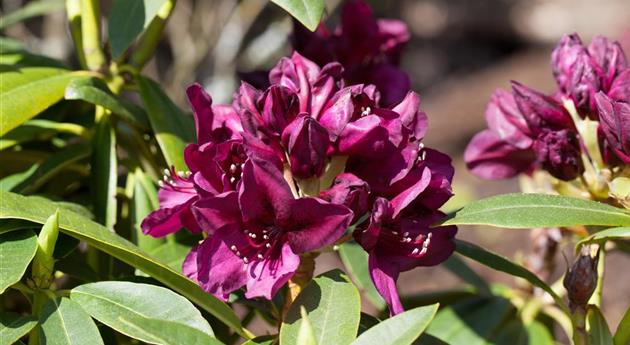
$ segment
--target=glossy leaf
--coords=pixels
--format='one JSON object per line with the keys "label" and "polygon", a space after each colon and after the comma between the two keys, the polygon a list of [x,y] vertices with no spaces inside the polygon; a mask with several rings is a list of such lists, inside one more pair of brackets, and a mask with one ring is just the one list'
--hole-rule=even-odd
{"label": "glossy leaf", "polygon": [[92,182],[90,186],[92,193],[92,198],[95,220],[112,230],[117,219],[117,203],[116,194],[118,171],[116,148],[116,139],[115,132],[108,115],[104,115],[98,122],[95,127],[92,142],[93,150],[91,170],[91,176]]}
{"label": "glossy leaf", "polygon": [[61,10],[64,8],[64,2],[60,0],[41,0],[30,2],[24,6],[12,12],[5,15],[0,18],[0,30],[19,22],[34,17]]}
{"label": "glossy leaf", "polygon": [[273,336],[261,336],[249,340],[240,345],[272,345],[276,343],[276,338]]}
{"label": "glossy leaf", "polygon": [[0,342],[3,344],[12,344],[30,332],[37,324],[37,318],[28,314],[27,316],[6,312],[0,312]]}
{"label": "glossy leaf", "polygon": [[129,330],[133,330],[133,334],[125,333],[129,336],[141,340],[146,343],[164,345],[196,344],[213,345],[220,345],[222,343],[210,335],[195,328],[176,322],[153,318],[148,318],[135,316],[131,318],[124,316],[119,316],[119,323],[123,325]]}
{"label": "glossy leaf", "polygon": [[[514,310],[508,299],[494,298],[473,298],[442,309],[433,320],[427,329],[427,333],[447,344],[455,344],[478,345],[487,344],[487,339],[493,334],[498,331],[503,321]],[[424,343],[421,338],[420,343]]]}
{"label": "glossy leaf", "polygon": [[[0,236],[0,294],[4,293],[7,288],[20,281],[32,259],[34,258],[37,248],[37,235],[31,230],[25,230],[23,231],[14,231],[5,233]],[[2,205],[7,201],[0,199]]]}
{"label": "glossy leaf", "polygon": [[26,194],[35,192],[53,177],[61,171],[71,165],[89,156],[92,151],[90,145],[80,144],[76,144],[68,147],[57,153],[52,155],[36,166],[36,169],[28,169],[28,174],[23,176],[23,178],[19,183],[12,187],[10,191]]}
{"label": "glossy leaf", "polygon": [[442,225],[487,225],[508,228],[536,228],[590,225],[611,226],[630,226],[630,213],[622,209],[598,202],[563,196],[540,194],[529,194],[516,193],[495,196],[474,202],[455,212],[454,216],[444,221]]}
{"label": "glossy leaf", "polygon": [[376,289],[370,277],[368,269],[368,257],[367,253],[361,246],[354,242],[347,242],[339,246],[339,254],[342,261],[349,274],[359,289],[365,293],[365,297],[379,310],[383,310],[386,306],[385,302]]}
{"label": "glossy leaf", "polygon": [[40,225],[36,224],[26,221],[14,219],[8,220],[0,220],[0,234],[4,234],[4,233],[18,230],[29,229],[36,229],[40,227]]}
{"label": "glossy leaf", "polygon": [[[246,335],[246,331],[241,328],[239,319],[229,306],[204,291],[193,282],[169,267],[159,260],[150,256],[130,242],[110,231],[101,225],[73,212],[61,209],[59,226],[61,231],[113,256],[121,261],[141,270],[187,298],[207,311],[242,335]],[[43,224],[49,215],[57,209],[57,205],[42,198],[26,197],[17,194],[5,192],[0,192],[0,197],[3,201],[0,205],[0,219],[21,219]]]}
{"label": "glossy leaf", "polygon": [[310,30],[314,32],[319,24],[325,8],[324,0],[270,0],[285,10]]}
{"label": "glossy leaf", "polygon": [[614,345],[625,345],[630,343],[630,308],[628,308],[618,326],[613,339]]}
{"label": "glossy leaf", "polygon": [[72,123],[62,123],[54,121],[39,119],[34,119],[26,122],[0,138],[0,150],[4,150],[6,149],[22,143],[36,140],[43,141],[49,140],[58,133],[67,133],[85,135],[87,132],[86,128]]}
{"label": "glossy leaf", "polygon": [[193,133],[188,131],[188,126],[184,125],[186,121],[190,121],[168,97],[161,89],[159,85],[153,81],[143,77],[138,77],[138,83],[140,90],[140,94],[147,111],[150,123],[163,154],[166,161],[169,166],[174,166],[178,171],[187,170],[183,157],[183,153],[186,143],[192,142]]}
{"label": "glossy leaf", "polygon": [[51,300],[44,305],[40,319],[41,324],[39,338],[41,344],[68,345],[83,345],[87,344],[94,345],[104,344],[96,325],[87,313],[77,304],[67,298],[60,298],[62,299]]}
{"label": "glossy leaf", "polygon": [[135,39],[150,23],[166,0],[116,0],[108,18],[109,28],[109,40],[113,57],[116,59],[121,56],[127,48]]}
{"label": "glossy leaf", "polygon": [[147,116],[143,109],[133,103],[113,94],[109,89],[103,80],[94,77],[74,80],[67,85],[64,96],[67,100],[81,100],[104,107],[127,122],[143,130],[149,127]]}
{"label": "glossy leaf", "polygon": [[605,345],[613,345],[613,338],[605,318],[602,314],[598,307],[594,305],[589,305],[587,313],[588,333],[590,344]]}
{"label": "glossy leaf", "polygon": [[21,50],[7,53],[6,54],[4,50],[0,56],[0,65],[10,65],[13,67],[47,67],[68,68],[62,61],[42,55],[32,54],[26,51]]}
{"label": "glossy leaf", "polygon": [[356,336],[360,318],[360,296],[358,291],[347,276],[339,270],[332,270],[313,279],[298,296],[289,309],[283,321],[280,331],[280,345],[296,344],[302,321],[299,308],[304,307],[313,328],[317,344],[334,344],[339,345],[350,344]]}
{"label": "glossy leaf", "polygon": [[185,298],[167,289],[152,285],[127,282],[107,281],[87,284],[74,288],[71,292],[71,299],[79,304],[94,318],[123,334],[147,342],[158,343],[155,338],[147,337],[147,334],[154,334],[157,338],[167,336],[166,330],[160,331],[158,326],[155,330],[143,328],[145,319],[169,321],[193,328],[209,336],[215,335],[210,326],[197,309]]}
{"label": "glossy leaf", "polygon": [[534,285],[544,290],[550,294],[559,305],[564,305],[561,298],[544,282],[534,274],[522,266],[513,262],[508,259],[486,250],[474,244],[461,240],[456,240],[456,251],[461,254],[486,266],[511,275],[522,278]]}
{"label": "glossy leaf", "polygon": [[410,345],[416,340],[429,324],[434,317],[438,309],[439,304],[432,304],[434,305],[420,307],[406,311],[384,321],[369,329],[359,336],[352,344],[355,345]]}
{"label": "glossy leaf", "polygon": [[182,270],[182,265],[184,260],[186,256],[189,252],[191,247],[187,245],[176,242],[166,242],[157,247],[156,247],[148,252],[153,256],[159,258],[164,262],[170,267],[179,272],[183,271]]}
{"label": "glossy leaf", "polygon": [[601,242],[609,240],[620,239],[625,239],[630,238],[630,227],[619,227],[615,228],[611,228],[599,231],[583,239],[578,242],[576,247],[578,248],[583,245],[587,243],[596,242]]}
{"label": "glossy leaf", "polygon": [[0,189],[4,191],[11,191],[15,189],[18,185],[23,185],[25,181],[35,174],[39,167],[39,164],[33,164],[31,167],[24,171],[9,175],[1,179],[0,180]]}
{"label": "glossy leaf", "polygon": [[0,136],[6,133],[40,113],[63,98],[65,89],[69,82],[74,79],[79,78],[87,72],[68,72],[64,69],[41,67],[31,67],[27,68],[21,68],[1,73],[2,82],[0,86],[0,121]]}

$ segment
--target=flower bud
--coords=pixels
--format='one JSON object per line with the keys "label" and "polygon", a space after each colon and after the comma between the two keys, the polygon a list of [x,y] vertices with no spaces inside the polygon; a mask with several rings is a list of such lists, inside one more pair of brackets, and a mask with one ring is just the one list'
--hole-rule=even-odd
{"label": "flower bud", "polygon": [[601,92],[595,96],[600,119],[600,127],[608,144],[618,157],[627,164],[630,164],[630,103],[614,101]]}
{"label": "flower bud", "polygon": [[368,201],[369,185],[364,181],[352,174],[348,173],[343,173],[336,177],[331,188],[325,190],[320,193],[320,198],[335,204],[341,204],[351,209],[354,213],[354,217],[352,222],[355,222],[367,212],[369,206]]}
{"label": "flower bud", "polygon": [[539,164],[554,177],[565,181],[569,181],[574,179],[584,172],[584,168],[581,155],[578,137],[575,132],[566,129],[558,131],[543,131],[538,137],[534,143],[533,147]]}
{"label": "flower bud", "polygon": [[581,251],[577,259],[565,275],[563,282],[564,287],[567,289],[571,310],[580,307],[585,307],[594,291],[596,287],[598,275],[597,268],[599,257],[599,251],[594,258],[590,253],[590,246],[584,246]]}
{"label": "flower bud", "polygon": [[326,154],[329,144],[329,135],[327,130],[314,119],[307,115],[299,117],[287,126],[282,136],[282,142],[287,151],[291,167],[291,171],[296,178],[303,179],[316,176],[320,176],[323,172],[326,162]]}
{"label": "flower bud", "polygon": [[523,85],[512,80],[512,86],[514,99],[518,108],[527,122],[534,135],[539,133],[543,129],[556,129],[573,128],[574,126],[572,118],[563,106],[553,98]]}
{"label": "flower bud", "polygon": [[55,214],[51,215],[43,226],[38,238],[38,247],[32,265],[32,277],[36,287],[45,288],[49,287],[52,282],[54,270],[54,261],[53,254],[59,231],[58,225],[59,219],[59,213],[57,210]]}

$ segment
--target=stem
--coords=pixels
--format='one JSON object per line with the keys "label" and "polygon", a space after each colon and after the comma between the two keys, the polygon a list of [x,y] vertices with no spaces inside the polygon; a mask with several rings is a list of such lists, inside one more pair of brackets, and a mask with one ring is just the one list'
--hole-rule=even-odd
{"label": "stem", "polygon": [[588,304],[593,304],[599,307],[601,306],[603,289],[603,283],[605,268],[605,243],[601,243],[599,250],[599,254],[597,270],[598,274],[597,279],[597,283],[596,288]]}
{"label": "stem", "polygon": [[[48,299],[48,296],[41,290],[37,290],[34,292],[33,299],[32,310],[31,314],[35,316],[39,317],[42,311],[44,305]],[[28,345],[39,345],[39,325],[35,326],[29,334],[29,338]]]}
{"label": "stem", "polygon": [[151,22],[145,32],[140,39],[138,44],[131,57],[131,64],[139,70],[141,70],[148,60],[153,56],[162,34],[163,30],[172,11],[177,0],[167,0],[159,10],[155,18]]}
{"label": "stem", "polygon": [[573,311],[571,318],[573,326],[573,339],[574,345],[589,345],[588,336],[586,329],[586,306],[577,306]]}
{"label": "stem", "polygon": [[100,17],[99,0],[81,0],[81,10],[82,14],[81,19],[81,31],[83,50],[87,67],[93,71],[99,71],[104,67],[106,60],[100,44]]}
{"label": "stem", "polygon": [[301,256],[300,264],[293,277],[288,281],[287,288],[288,286],[285,302],[283,309],[283,317],[286,315],[290,307],[296,299],[299,294],[312,278],[315,267],[315,258],[319,255],[316,253],[308,253]]}
{"label": "stem", "polygon": [[66,0],[66,11],[69,23],[70,32],[74,43],[77,55],[80,65],[83,69],[87,69],[86,59],[84,54],[83,47],[81,23],[81,0]]}

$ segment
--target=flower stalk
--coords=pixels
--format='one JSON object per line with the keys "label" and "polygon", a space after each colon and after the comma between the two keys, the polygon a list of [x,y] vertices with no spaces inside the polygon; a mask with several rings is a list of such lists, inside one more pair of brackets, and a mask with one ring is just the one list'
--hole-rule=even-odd
{"label": "flower stalk", "polygon": [[100,17],[99,0],[81,0],[80,9],[81,7],[81,32],[83,49],[83,53],[85,57],[86,66],[93,71],[100,71],[104,68],[106,61],[104,53],[101,46],[100,21]]}
{"label": "flower stalk", "polygon": [[167,0],[158,11],[157,14],[141,37],[138,44],[131,57],[130,61],[132,66],[134,66],[139,72],[154,54],[156,48],[162,35],[162,33],[176,3],[176,0]]}
{"label": "flower stalk", "polygon": [[320,254],[316,253],[308,253],[301,256],[300,264],[294,276],[288,281],[287,288],[287,292],[282,314],[284,319],[289,309],[300,293],[312,279],[315,266],[315,258]]}

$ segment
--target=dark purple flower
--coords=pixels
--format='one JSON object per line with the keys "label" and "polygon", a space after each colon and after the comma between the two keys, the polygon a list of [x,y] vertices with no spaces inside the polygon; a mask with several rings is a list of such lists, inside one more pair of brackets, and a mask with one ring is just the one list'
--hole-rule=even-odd
{"label": "dark purple flower", "polygon": [[536,159],[534,152],[531,148],[521,149],[500,138],[496,132],[491,130],[484,130],[473,137],[466,149],[464,155],[464,159],[469,170],[475,175],[481,178],[490,180],[510,178],[533,169]]}
{"label": "dark purple flower", "polygon": [[322,174],[326,164],[326,155],[329,145],[329,136],[328,131],[309,115],[304,114],[295,119],[291,124],[285,128],[282,137],[283,146],[285,147],[293,176],[299,179],[304,179],[312,177],[318,177]]}
{"label": "dark purple flower", "polygon": [[354,232],[355,239],[369,254],[369,269],[371,277],[377,289],[387,303],[390,309],[390,314],[394,315],[402,312],[403,308],[396,289],[396,281],[400,272],[409,270],[415,267],[436,265],[447,259],[455,249],[453,239],[457,231],[455,226],[431,228],[432,224],[445,216],[438,211],[427,214],[400,216],[412,198],[406,193],[389,201],[383,198],[376,199],[370,217],[369,225],[365,228]]}
{"label": "dark purple flower", "polygon": [[623,162],[630,165],[630,103],[614,101],[601,92],[596,95],[596,100],[600,118],[600,128],[604,135],[606,141],[609,146]]}
{"label": "dark purple flower", "polygon": [[555,129],[574,128],[573,120],[565,108],[557,101],[553,98],[523,85],[515,81],[512,81],[512,87],[515,102],[520,112],[527,123],[530,130],[533,135],[537,135],[542,129]]}
{"label": "dark purple flower", "polygon": [[330,188],[325,190],[320,193],[319,197],[324,200],[334,204],[344,205],[354,212],[354,216],[352,222],[356,222],[361,217],[369,210],[369,193],[370,189],[368,184],[351,173],[344,173],[337,176],[333,182],[333,184]]}
{"label": "dark purple flower", "polygon": [[618,41],[612,41],[603,36],[596,36],[592,41],[588,47],[588,52],[592,59],[597,65],[602,87],[602,90],[609,90],[613,82],[622,72],[628,68],[628,62],[621,46]]}
{"label": "dark purple flower", "polygon": [[564,181],[569,181],[574,179],[584,172],[584,167],[582,162],[579,139],[574,131],[565,129],[556,131],[546,130],[540,133],[533,146],[534,151],[536,155],[538,164],[541,166],[553,176]]}
{"label": "dark purple flower", "polygon": [[630,68],[628,68],[619,75],[614,81],[608,94],[609,98],[619,101],[630,103]]}
{"label": "dark purple flower", "polygon": [[247,287],[246,298],[261,297],[271,299],[280,287],[286,283],[295,272],[300,262],[299,255],[334,243],[351,223],[352,212],[344,206],[331,204],[315,198],[303,198],[295,199],[277,166],[264,160],[257,160],[256,164],[253,160],[249,160],[244,164],[242,181],[238,192],[230,192],[218,202],[214,197],[196,203],[194,210],[196,217],[215,230],[213,234],[201,243],[197,251],[197,279],[202,288],[220,298],[227,299],[229,293],[243,286]]}

